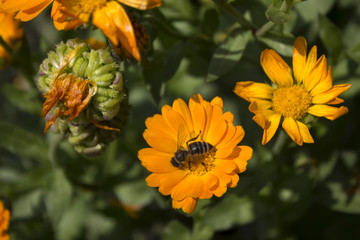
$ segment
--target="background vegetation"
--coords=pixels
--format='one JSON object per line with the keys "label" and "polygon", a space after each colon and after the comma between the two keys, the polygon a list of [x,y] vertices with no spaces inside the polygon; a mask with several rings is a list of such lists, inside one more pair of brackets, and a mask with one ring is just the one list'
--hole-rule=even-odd
{"label": "background vegetation", "polygon": [[[74,239],[180,239],[360,239],[360,162],[359,158],[360,132],[360,6],[357,0],[310,0],[306,1],[258,0],[233,0],[228,2],[219,0],[164,0],[162,7],[146,12],[134,12],[147,27],[152,43],[141,64],[124,62],[120,64],[127,80],[131,108],[127,125],[122,130],[121,136],[108,146],[104,153],[96,157],[85,157],[75,152],[70,144],[50,131],[43,137],[44,120],[40,116],[43,100],[34,83],[39,64],[59,41],[71,38],[102,37],[100,31],[92,28],[63,32],[56,31],[50,18],[50,8],[32,21],[23,23],[25,35],[20,49],[13,53],[14,62],[0,71],[0,198],[11,211],[10,235],[12,240],[43,239],[69,240]],[[156,189],[147,186],[144,180],[148,173],[137,158],[137,150],[147,146],[142,136],[146,118],[160,112],[162,104],[171,104],[174,99],[181,98],[187,101],[191,95],[199,91],[208,101],[217,95],[224,99],[224,108],[234,114],[236,123],[244,127],[246,134],[242,144],[250,146],[255,150],[247,171],[241,174],[238,186],[229,190],[223,197],[200,201],[194,213],[189,215],[171,208],[170,198],[161,195]],[[333,122],[322,118],[316,121],[310,130],[316,143],[299,147],[280,131],[268,145],[261,146],[262,129],[252,121],[253,114],[248,111],[248,103],[231,92],[237,81],[269,82],[259,63],[261,52],[268,47],[274,49],[291,65],[292,49],[295,38],[301,35],[307,39],[309,46],[318,45],[318,56],[325,54],[334,71],[334,84],[351,83],[352,87],[341,96],[350,112]]]}

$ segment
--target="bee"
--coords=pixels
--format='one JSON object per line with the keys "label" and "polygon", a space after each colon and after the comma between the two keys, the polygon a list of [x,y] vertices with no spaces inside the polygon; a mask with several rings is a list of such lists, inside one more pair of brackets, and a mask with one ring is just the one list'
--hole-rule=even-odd
{"label": "bee", "polygon": [[[185,130],[183,126],[184,125],[180,125],[178,132],[177,139],[178,150],[174,153],[174,155],[171,160],[171,163],[176,167],[180,167],[184,165],[186,161],[186,158],[190,155],[196,156],[204,154],[210,151],[213,147],[214,146],[209,143],[204,141],[194,141],[199,137],[201,132],[196,136],[197,137],[192,138],[186,142],[187,149],[183,148],[182,145],[186,136]],[[190,168],[190,161],[189,163],[189,170]],[[189,142],[193,142],[191,143],[189,145]],[[203,162],[202,164],[205,166]]]}

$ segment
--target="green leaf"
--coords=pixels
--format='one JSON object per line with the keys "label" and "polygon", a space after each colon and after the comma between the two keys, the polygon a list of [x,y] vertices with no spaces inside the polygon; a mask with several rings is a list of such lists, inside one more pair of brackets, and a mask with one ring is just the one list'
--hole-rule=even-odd
{"label": "green leaf", "polygon": [[173,220],[165,227],[163,231],[162,240],[190,240],[191,238],[190,232],[188,228],[187,228],[183,225],[177,221]]}
{"label": "green leaf", "polygon": [[169,51],[164,54],[160,54],[156,56],[151,60],[144,58],[142,62],[143,70],[143,75],[147,85],[150,91],[156,102],[159,102],[160,98],[164,93],[164,85],[176,72],[185,53],[185,43],[182,41],[177,41],[169,50]]}
{"label": "green leaf", "polygon": [[203,17],[203,21],[201,23],[200,27],[202,32],[207,35],[212,37],[219,25],[219,15],[217,11],[213,8],[210,8],[206,10]]}
{"label": "green leaf", "polygon": [[334,65],[337,61],[342,50],[343,46],[342,38],[342,34],[338,27],[333,24],[327,17],[323,15],[319,15],[319,22],[320,28],[319,26],[320,32],[319,31],[320,38],[321,40],[328,51],[332,60],[330,64]]}
{"label": "green leaf", "polygon": [[290,18],[289,14],[284,12],[278,8],[274,7],[275,6],[270,6],[266,12],[266,17],[271,21],[278,24],[282,24],[286,23],[289,19]]}
{"label": "green leaf", "polygon": [[240,60],[248,43],[252,37],[251,31],[243,31],[236,27],[229,35],[226,39],[215,51],[211,60],[209,67],[207,79],[208,82],[214,81],[229,72]]}
{"label": "green leaf", "polygon": [[48,151],[48,147],[46,143],[43,138],[33,134],[27,131],[9,123],[0,122],[0,147],[3,147],[15,154],[24,157],[28,157],[45,162],[48,160],[47,151]]}
{"label": "green leaf", "polygon": [[268,34],[263,37],[256,38],[258,39],[258,40],[266,45],[270,48],[274,50],[282,56],[287,57],[292,57],[293,51],[293,45],[295,40],[293,36],[287,35],[281,36],[272,34]]}
{"label": "green leaf", "polygon": [[232,196],[225,199],[219,203],[207,212],[203,218],[203,223],[209,225],[213,227],[215,231],[219,231],[226,230],[230,228],[235,224],[240,224],[242,225],[250,223],[255,220],[255,215],[253,203],[249,198],[245,197],[241,198]]}
{"label": "green leaf", "polygon": [[45,203],[47,210],[47,212],[53,225],[53,226],[57,226],[69,204],[72,193],[72,189],[71,186],[63,172],[62,169],[56,169],[51,176],[48,182],[48,188],[46,192]]}
{"label": "green leaf", "polygon": [[[341,183],[337,182],[329,182],[326,187],[327,191],[325,190],[324,190],[320,193],[322,202],[328,206],[332,209],[340,212],[356,214],[360,214],[360,195],[359,191],[348,191],[351,189],[344,189],[344,188]],[[330,198],[329,196],[330,193]]]}
{"label": "green leaf", "polygon": [[299,13],[299,17],[305,21],[306,22],[311,22],[317,19],[319,13],[324,15],[328,13],[335,3],[337,1],[333,0],[307,0],[309,1],[304,1],[300,3],[295,5],[294,8]]}
{"label": "green leaf", "polygon": [[139,181],[127,182],[129,183],[124,183],[116,187],[114,191],[116,195],[123,204],[137,206],[144,206],[151,202],[153,197],[151,188],[147,186],[144,180],[137,180]]}
{"label": "green leaf", "polygon": [[16,219],[17,218],[27,218],[31,217],[36,214],[39,210],[42,200],[41,202],[43,192],[40,188],[36,190],[32,191],[22,195],[14,202],[13,207],[12,218]]}
{"label": "green leaf", "polygon": [[42,105],[38,98],[38,93],[20,90],[11,85],[7,84],[7,85],[2,86],[1,92],[13,105],[22,110],[29,113],[40,116],[42,109]]}
{"label": "green leaf", "polygon": [[68,209],[64,210],[63,216],[61,220],[57,226],[55,226],[56,236],[56,240],[65,240],[78,239],[82,231],[86,218],[87,213],[90,207],[85,200],[81,198],[77,198],[77,199],[73,201]]}

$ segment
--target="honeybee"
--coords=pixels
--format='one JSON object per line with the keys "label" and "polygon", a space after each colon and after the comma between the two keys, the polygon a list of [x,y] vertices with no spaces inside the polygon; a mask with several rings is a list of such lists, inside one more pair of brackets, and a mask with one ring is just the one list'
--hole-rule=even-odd
{"label": "honeybee", "polygon": [[[213,149],[213,145],[207,142],[203,141],[195,141],[200,135],[201,131],[196,137],[192,138],[186,142],[187,149],[183,148],[182,145],[185,140],[186,136],[185,129],[183,125],[180,125],[178,130],[177,141],[177,150],[171,160],[171,163],[176,167],[180,167],[184,165],[186,161],[186,159],[189,155],[193,155],[195,156],[204,154]],[[190,167],[190,161],[189,163],[189,169]],[[189,144],[189,142],[192,142],[192,143]],[[205,166],[203,162],[202,164]]]}

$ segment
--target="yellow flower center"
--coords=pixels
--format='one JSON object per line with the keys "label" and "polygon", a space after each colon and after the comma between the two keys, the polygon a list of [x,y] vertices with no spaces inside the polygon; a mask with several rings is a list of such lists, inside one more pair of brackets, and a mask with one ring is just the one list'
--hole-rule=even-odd
{"label": "yellow flower center", "polygon": [[214,169],[215,165],[215,155],[216,151],[215,147],[209,151],[203,154],[199,155],[189,155],[186,160],[186,164],[183,165],[184,169],[187,170],[189,174],[194,174],[200,176],[201,176]]}
{"label": "yellow flower center", "polygon": [[295,85],[290,87],[280,87],[275,90],[273,96],[272,100],[273,104],[273,109],[276,113],[280,113],[282,115],[286,117],[291,117],[296,120],[302,118],[306,113],[311,104],[311,96],[304,88],[300,86]]}

